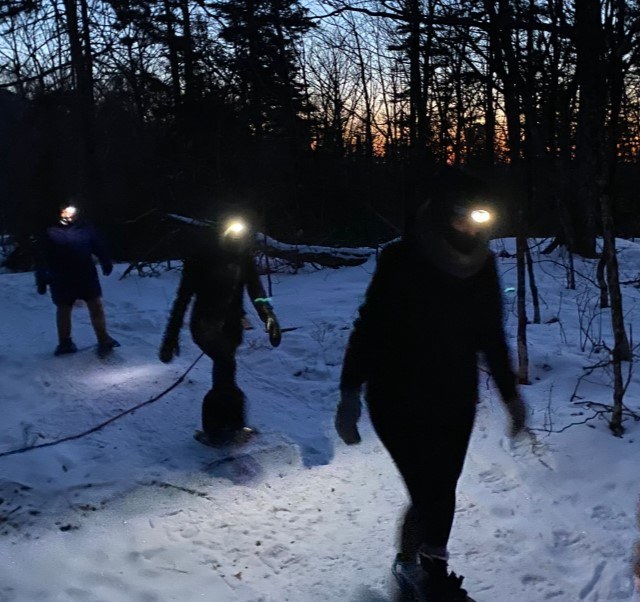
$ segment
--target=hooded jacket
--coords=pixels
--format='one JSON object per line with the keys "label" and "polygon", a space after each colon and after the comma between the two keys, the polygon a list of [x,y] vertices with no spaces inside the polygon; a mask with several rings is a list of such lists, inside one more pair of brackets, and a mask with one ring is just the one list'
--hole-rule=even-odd
{"label": "hooded jacket", "polygon": [[183,271],[178,290],[164,336],[164,341],[172,342],[177,341],[184,317],[192,298],[195,297],[190,323],[192,334],[197,335],[203,324],[219,322],[226,324],[226,334],[231,337],[236,345],[240,343],[242,330],[241,319],[244,314],[243,299],[245,288],[260,319],[265,323],[272,314],[272,308],[268,302],[251,252],[245,249],[234,251],[225,250],[222,245],[212,242],[200,245],[199,249],[184,261]]}
{"label": "hooded jacket", "polygon": [[389,397],[390,401],[415,397],[436,396],[463,403],[476,400],[478,384],[477,365],[479,351],[483,353],[504,400],[516,397],[516,379],[512,371],[503,328],[502,301],[494,257],[488,252],[476,271],[467,277],[460,277],[436,266],[427,254],[417,252],[409,242],[402,240],[386,247],[380,255],[377,267],[354,324],[345,355],[341,377],[341,389],[356,389],[366,382],[369,397]]}

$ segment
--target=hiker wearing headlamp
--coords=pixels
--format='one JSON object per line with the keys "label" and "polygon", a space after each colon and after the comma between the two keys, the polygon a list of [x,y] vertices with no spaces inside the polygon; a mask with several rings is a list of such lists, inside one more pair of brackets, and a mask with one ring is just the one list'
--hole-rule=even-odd
{"label": "hiker wearing headlamp", "polygon": [[193,296],[194,301],[190,321],[190,330],[194,342],[213,361],[212,386],[202,401],[202,417],[203,441],[214,445],[227,443],[250,435],[253,430],[246,426],[245,395],[236,383],[236,351],[242,341],[244,312],[243,299],[246,290],[257,313],[263,322],[272,347],[279,346],[281,338],[280,326],[262,285],[252,253],[252,232],[243,220],[235,218],[220,224],[216,232],[207,232],[195,251],[184,262],[182,276],[159,353],[161,361],[168,363],[179,353],[179,335],[187,309]]}
{"label": "hiker wearing headlamp", "polygon": [[478,394],[478,352],[485,355],[510,419],[510,435],[515,435],[525,427],[525,407],[519,395],[503,331],[501,294],[495,261],[488,247],[494,212],[487,207],[483,183],[459,170],[445,168],[431,182],[427,201],[418,210],[412,225],[403,239],[384,248],[347,344],[340,382],[341,396],[334,422],[339,435],[348,445],[360,442],[357,424],[360,413],[360,390],[365,383],[369,413],[376,432],[393,459],[406,484],[411,501],[403,519],[399,535],[399,550],[392,570],[403,588],[408,589],[416,600],[459,602],[471,601],[458,576],[448,571],[448,542],[454,517],[457,482],[461,473],[475,417]]}
{"label": "hiker wearing headlamp", "polygon": [[103,241],[91,224],[79,218],[79,211],[73,204],[61,208],[59,212],[57,222],[46,228],[37,245],[38,253],[36,275],[36,286],[39,294],[46,294],[48,287],[56,310],[56,323],[58,335],[58,344],[54,352],[57,356],[75,353],[78,349],[72,338],[72,310],[77,301],[84,301],[88,307],[91,323],[98,341],[97,352],[102,358],[121,345],[108,334],[102,298],[102,290],[94,262],[94,257],[98,258],[104,277],[112,273],[113,265]]}

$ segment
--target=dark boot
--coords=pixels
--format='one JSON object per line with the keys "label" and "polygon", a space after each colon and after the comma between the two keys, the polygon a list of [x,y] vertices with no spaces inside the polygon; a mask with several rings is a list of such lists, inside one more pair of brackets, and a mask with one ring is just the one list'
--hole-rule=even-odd
{"label": "dark boot", "polygon": [[65,338],[59,343],[54,352],[55,356],[74,353],[77,351],[77,347],[71,338]]}
{"label": "dark boot", "polygon": [[97,348],[97,352],[100,357],[103,357],[109,354],[115,347],[120,347],[120,343],[116,340],[109,336],[100,342],[99,343]]}
{"label": "dark boot", "polygon": [[237,387],[214,387],[204,396],[202,407],[202,429],[211,440],[232,440],[238,432],[245,428],[245,405],[246,399],[243,392]]}
{"label": "dark boot", "polygon": [[435,557],[421,553],[419,556],[421,565],[426,575],[423,585],[424,589],[424,600],[431,602],[475,602],[468,595],[467,591],[462,588],[463,577],[448,571],[447,561],[441,558]]}

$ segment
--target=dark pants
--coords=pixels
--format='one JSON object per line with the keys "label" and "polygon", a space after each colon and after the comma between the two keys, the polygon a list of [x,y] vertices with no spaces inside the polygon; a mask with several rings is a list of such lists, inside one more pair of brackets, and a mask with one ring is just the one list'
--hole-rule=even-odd
{"label": "dark pants", "polygon": [[245,426],[245,396],[236,383],[236,351],[242,339],[242,327],[240,319],[207,321],[197,319],[192,322],[191,329],[193,340],[213,362],[212,371],[212,387],[203,398],[202,409],[202,428],[211,437],[218,437],[229,431],[235,431]]}
{"label": "dark pants", "polygon": [[392,457],[407,487],[412,503],[410,517],[416,526],[418,543],[428,547],[446,549],[455,513],[457,482],[462,471],[475,416],[475,400],[471,399],[467,402],[439,401],[418,395],[403,399],[370,391],[367,396],[371,419],[380,439]]}

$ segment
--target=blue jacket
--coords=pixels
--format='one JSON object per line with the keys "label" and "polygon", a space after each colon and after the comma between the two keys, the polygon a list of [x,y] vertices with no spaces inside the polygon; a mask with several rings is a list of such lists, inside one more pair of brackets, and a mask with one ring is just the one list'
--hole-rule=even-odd
{"label": "blue jacket", "polygon": [[67,226],[57,225],[49,227],[40,243],[40,255],[36,272],[36,281],[38,285],[50,285],[54,302],[65,300],[72,303],[76,299],[90,299],[101,295],[97,271],[94,264],[93,255],[97,257],[104,273],[109,273],[113,265],[103,242],[91,224],[84,222],[77,222]]}

